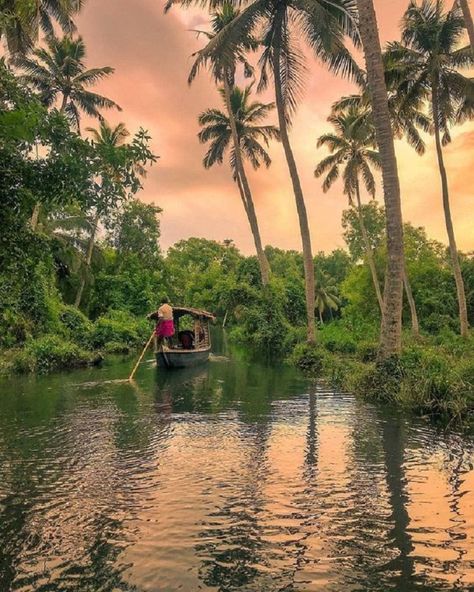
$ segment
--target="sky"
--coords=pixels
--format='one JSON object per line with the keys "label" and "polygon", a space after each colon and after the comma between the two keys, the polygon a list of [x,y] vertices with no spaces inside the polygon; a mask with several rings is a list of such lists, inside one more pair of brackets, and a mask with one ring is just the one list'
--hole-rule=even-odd
{"label": "sky", "polygon": [[[185,10],[175,7],[166,16],[163,11],[163,0],[88,0],[78,20],[78,28],[86,43],[88,67],[113,66],[116,73],[96,87],[97,91],[116,101],[122,108],[122,112],[106,112],[106,118],[113,123],[124,122],[132,133],[142,126],[151,133],[153,150],[160,157],[147,176],[139,200],[161,206],[162,247],[166,249],[180,239],[198,236],[216,240],[233,239],[242,252],[249,254],[254,251],[253,240],[238,192],[227,164],[206,170],[201,165],[206,148],[198,142],[198,115],[209,107],[222,107],[220,96],[206,71],[202,72],[190,87],[186,82],[193,54],[204,42],[191,30],[207,27],[208,16],[199,10]],[[291,139],[301,178],[309,217],[314,252],[327,251],[344,246],[340,220],[347,203],[340,184],[324,195],[320,181],[313,176],[315,164],[328,154],[324,148],[316,149],[317,137],[330,129],[326,121],[332,102],[355,89],[351,84],[330,74],[310,56],[305,91],[291,129]],[[281,144],[274,142],[269,148],[272,164],[269,170],[249,171],[249,178],[264,243],[286,249],[301,249],[297,212]],[[429,137],[427,154],[421,158],[404,142],[396,142],[404,219],[417,226],[425,226],[431,237],[447,243],[436,158],[433,139]],[[452,211],[459,249],[474,250],[473,216],[474,170],[474,122],[455,129],[452,143],[445,151],[450,184]],[[397,39],[399,21],[409,0],[375,0],[382,42]],[[270,103],[273,95],[269,90],[258,99]],[[377,199],[384,200],[379,186]],[[276,114],[268,122],[276,123]]]}

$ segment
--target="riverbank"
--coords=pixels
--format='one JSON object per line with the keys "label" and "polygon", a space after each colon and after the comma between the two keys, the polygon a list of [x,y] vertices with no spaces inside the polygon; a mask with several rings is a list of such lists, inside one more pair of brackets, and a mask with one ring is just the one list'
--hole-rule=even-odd
{"label": "riverbank", "polygon": [[41,374],[99,364],[107,354],[127,354],[137,349],[145,343],[150,332],[150,324],[145,319],[141,319],[122,311],[111,310],[93,322],[74,307],[65,306],[58,316],[58,322],[54,332],[27,339],[21,348],[11,348],[0,352],[0,375],[6,376],[14,374],[37,373]]}
{"label": "riverbank", "polygon": [[381,363],[376,361],[377,345],[375,341],[356,341],[349,328],[340,323],[336,323],[331,327],[321,331],[319,345],[298,344],[289,358],[290,362],[314,379],[325,379],[333,386],[369,400],[393,404],[420,414],[474,422],[474,335],[464,339],[449,331],[436,336],[422,336],[415,338],[408,332],[404,335],[404,344],[401,356]]}
{"label": "riverbank", "polygon": [[[294,365],[312,379],[328,381],[333,387],[373,401],[388,403],[422,414],[469,421],[474,421],[474,336],[464,339],[447,329],[437,335],[426,335],[415,338],[407,331],[404,335],[404,344],[402,356],[377,364],[377,326],[371,324],[353,325],[350,321],[339,320],[323,326],[318,333],[318,343],[315,347],[296,340],[301,339],[296,330],[293,342],[289,341],[284,352],[286,364]],[[110,311],[93,322],[73,307],[64,307],[56,332],[27,340],[23,347],[3,351],[0,355],[0,375],[35,373],[42,374],[98,364],[109,354],[126,354],[135,351],[145,343],[150,330],[149,322],[122,311]],[[230,341],[243,342],[240,327],[235,325],[229,333]]]}

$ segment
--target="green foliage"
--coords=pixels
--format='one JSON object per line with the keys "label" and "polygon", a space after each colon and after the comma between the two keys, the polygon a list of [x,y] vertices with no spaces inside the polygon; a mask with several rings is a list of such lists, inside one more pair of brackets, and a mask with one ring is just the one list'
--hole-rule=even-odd
{"label": "green foliage", "polygon": [[307,343],[298,343],[289,357],[289,361],[297,367],[306,373],[316,377],[320,375],[322,370],[325,357],[324,351],[318,345]]}
{"label": "green foliage", "polygon": [[[354,208],[349,208],[343,212],[342,220],[343,236],[348,248],[353,261],[358,261],[362,260],[366,249],[360,228],[358,213]],[[384,209],[373,200],[361,206],[361,211],[364,221],[372,250],[376,251],[383,243],[385,235],[385,214]]]}
{"label": "green foliage", "polygon": [[87,365],[93,361],[93,355],[89,352],[81,348],[76,344],[68,341],[58,335],[47,335],[28,341],[25,347],[13,361],[13,369],[17,372],[22,372],[35,371],[41,373]]}
{"label": "green foliage", "polygon": [[28,337],[59,329],[58,314],[61,304],[59,293],[55,287],[53,262],[49,250],[49,244],[45,237],[35,234],[26,228],[17,227],[17,231],[10,242],[8,254],[4,252],[0,254],[1,269],[0,278],[0,347],[12,347],[24,342]]}
{"label": "green foliage", "polygon": [[239,331],[233,333],[235,339],[237,337],[248,345],[256,352],[268,358],[282,357],[288,353],[288,333],[291,327],[284,315],[285,295],[281,285],[273,280],[263,292],[255,292],[255,299],[252,304],[241,304],[238,310]]}
{"label": "green foliage", "polygon": [[65,329],[66,334],[72,341],[86,346],[90,344],[93,327],[92,323],[81,311],[74,307],[64,305],[59,315],[59,319]]}
{"label": "green foliage", "polygon": [[370,362],[374,362],[376,359],[378,351],[378,343],[374,341],[359,341],[357,344],[357,356],[360,361],[365,363]]}
{"label": "green foliage", "polygon": [[97,348],[102,348],[113,342],[129,346],[138,346],[144,343],[147,339],[151,331],[149,323],[144,319],[138,319],[124,311],[118,311],[112,310],[98,318],[94,325],[91,337],[92,345]]}
{"label": "green foliage", "polygon": [[129,256],[139,257],[143,266],[153,268],[160,256],[159,240],[160,236],[160,226],[157,217],[162,209],[152,204],[144,204],[135,198],[124,205],[121,209],[114,213],[107,225],[108,230],[107,241],[110,246],[114,248],[121,258]]}

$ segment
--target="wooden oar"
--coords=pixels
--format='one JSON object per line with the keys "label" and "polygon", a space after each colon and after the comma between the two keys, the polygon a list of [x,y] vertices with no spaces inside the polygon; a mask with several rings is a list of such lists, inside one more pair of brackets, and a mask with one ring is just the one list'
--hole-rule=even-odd
{"label": "wooden oar", "polygon": [[154,336],[155,330],[154,330],[151,335],[137,362],[130,375],[128,379],[130,381],[132,381],[135,374],[141,361],[152,341]]}

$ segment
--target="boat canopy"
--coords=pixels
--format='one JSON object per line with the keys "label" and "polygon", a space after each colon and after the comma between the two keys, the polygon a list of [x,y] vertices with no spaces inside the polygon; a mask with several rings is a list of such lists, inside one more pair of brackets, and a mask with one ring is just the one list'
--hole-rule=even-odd
{"label": "boat canopy", "polygon": [[215,316],[211,313],[207,311],[189,307],[185,307],[173,306],[173,315],[176,319],[186,315],[189,315],[196,318],[206,318],[210,320],[215,320]]}

